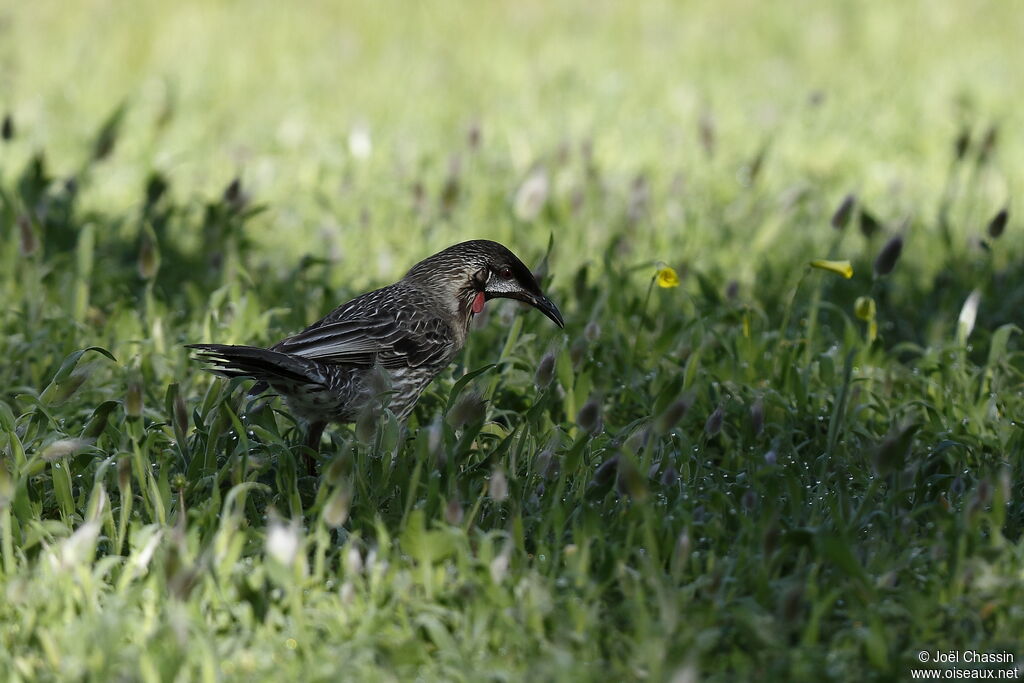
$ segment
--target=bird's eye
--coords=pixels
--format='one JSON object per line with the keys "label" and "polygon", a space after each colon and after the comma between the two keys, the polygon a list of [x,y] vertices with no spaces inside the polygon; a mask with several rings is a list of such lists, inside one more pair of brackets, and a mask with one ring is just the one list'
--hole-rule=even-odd
{"label": "bird's eye", "polygon": [[512,269],[508,266],[504,266],[498,271],[498,275],[502,278],[507,280],[512,279],[513,275]]}

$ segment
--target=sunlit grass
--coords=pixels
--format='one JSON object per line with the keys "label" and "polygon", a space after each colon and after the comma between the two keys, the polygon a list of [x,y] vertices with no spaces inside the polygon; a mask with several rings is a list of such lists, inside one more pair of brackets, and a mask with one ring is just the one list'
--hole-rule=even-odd
{"label": "sunlit grass", "polygon": [[[1024,388],[1022,251],[1013,200],[1024,164],[1015,136],[1021,116],[1003,51],[1018,39],[1010,9],[961,14],[954,4],[780,7],[732,2],[679,10],[662,3],[571,11],[527,3],[386,11],[342,5],[283,13],[268,3],[143,3],[121,19],[110,5],[5,9],[0,57],[11,65],[0,155],[0,389],[0,668],[12,679],[278,680],[671,678],[833,680],[905,678],[919,649],[1019,650]],[[488,307],[458,362],[427,391],[405,429],[392,418],[332,429],[320,477],[305,477],[296,422],[277,401],[247,397],[245,382],[214,379],[186,356],[185,342],[272,343],[452,241],[498,238],[528,261],[567,318],[565,332],[512,303]],[[898,29],[911,23],[946,49],[936,55]],[[28,35],[69,47],[39,56]],[[92,64],[94,80],[67,77],[80,62]]]}

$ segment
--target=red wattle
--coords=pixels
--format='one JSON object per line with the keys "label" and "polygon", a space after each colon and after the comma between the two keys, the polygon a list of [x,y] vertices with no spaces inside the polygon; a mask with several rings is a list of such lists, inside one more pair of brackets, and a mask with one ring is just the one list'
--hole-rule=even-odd
{"label": "red wattle", "polygon": [[472,311],[474,314],[478,314],[484,309],[485,299],[485,295],[482,291],[476,294],[474,299],[472,303]]}

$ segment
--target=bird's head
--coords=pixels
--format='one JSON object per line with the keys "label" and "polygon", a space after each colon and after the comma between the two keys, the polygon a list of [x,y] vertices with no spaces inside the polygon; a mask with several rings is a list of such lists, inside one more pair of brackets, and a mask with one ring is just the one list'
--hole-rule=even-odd
{"label": "bird's head", "polygon": [[485,240],[474,240],[454,245],[416,264],[405,276],[405,280],[416,280],[444,288],[458,311],[468,320],[470,316],[481,312],[486,301],[496,298],[508,298],[522,301],[539,310],[561,328],[565,324],[557,307],[544,295],[531,271],[507,248],[496,242]]}

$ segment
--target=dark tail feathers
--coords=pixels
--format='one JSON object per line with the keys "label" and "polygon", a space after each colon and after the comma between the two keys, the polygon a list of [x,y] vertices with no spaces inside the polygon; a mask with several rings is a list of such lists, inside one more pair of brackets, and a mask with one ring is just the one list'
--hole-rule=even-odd
{"label": "dark tail feathers", "polygon": [[187,348],[198,350],[200,359],[210,364],[208,370],[226,377],[251,377],[263,381],[249,393],[260,393],[265,390],[264,381],[285,380],[301,383],[321,383],[313,361],[292,355],[257,347],[214,344],[188,344]]}

